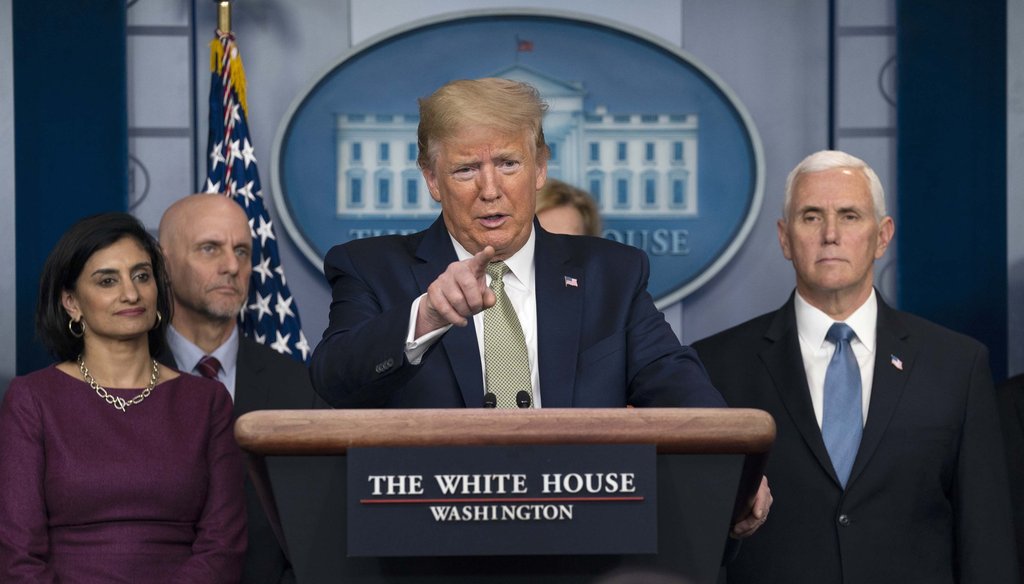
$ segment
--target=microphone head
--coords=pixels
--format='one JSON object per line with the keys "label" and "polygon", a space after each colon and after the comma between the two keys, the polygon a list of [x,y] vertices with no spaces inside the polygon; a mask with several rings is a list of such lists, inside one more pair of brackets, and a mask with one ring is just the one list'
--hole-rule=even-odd
{"label": "microphone head", "polygon": [[523,390],[517,391],[516,400],[517,406],[522,409],[525,408],[530,408],[532,404],[532,398],[530,392]]}
{"label": "microphone head", "polygon": [[489,409],[496,408],[497,402],[496,395],[492,392],[486,392],[483,399],[483,407]]}

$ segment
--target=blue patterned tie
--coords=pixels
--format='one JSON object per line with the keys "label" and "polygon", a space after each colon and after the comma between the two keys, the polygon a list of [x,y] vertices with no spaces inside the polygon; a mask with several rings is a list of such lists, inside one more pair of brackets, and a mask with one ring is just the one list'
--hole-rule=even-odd
{"label": "blue patterned tie", "polygon": [[863,428],[861,386],[860,370],[850,342],[856,335],[850,327],[843,323],[834,323],[828,332],[825,339],[835,344],[835,350],[827,369],[824,384],[824,398],[822,432],[825,445],[840,483],[845,488],[860,444]]}

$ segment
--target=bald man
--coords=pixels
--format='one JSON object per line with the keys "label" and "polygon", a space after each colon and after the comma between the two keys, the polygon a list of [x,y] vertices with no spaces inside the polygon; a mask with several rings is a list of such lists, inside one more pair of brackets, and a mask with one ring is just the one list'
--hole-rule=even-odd
{"label": "bald man", "polygon": [[[160,221],[159,238],[165,255],[174,301],[174,311],[167,342],[173,355],[162,355],[160,360],[182,371],[219,379],[233,396],[235,417],[258,409],[307,409],[315,407],[315,399],[306,368],[294,360],[239,334],[237,316],[247,300],[252,269],[252,240],[247,218],[242,208],[230,198],[216,194],[195,194],[181,199],[169,207]],[[247,480],[246,495],[248,508],[249,538],[243,584],[294,582],[293,570],[271,530],[251,482]]]}

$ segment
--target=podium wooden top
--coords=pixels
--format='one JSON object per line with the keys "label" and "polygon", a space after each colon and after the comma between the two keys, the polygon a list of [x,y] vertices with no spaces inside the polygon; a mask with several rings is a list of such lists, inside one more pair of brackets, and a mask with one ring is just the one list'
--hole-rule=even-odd
{"label": "podium wooden top", "polygon": [[775,422],[767,412],[752,409],[674,408],[568,409],[542,408],[522,410],[450,409],[271,410],[250,412],[240,417],[235,426],[235,435],[241,448],[258,455],[344,455],[349,447],[408,447],[553,444],[655,444],[660,454],[712,453],[717,454],[766,454],[775,439]]}

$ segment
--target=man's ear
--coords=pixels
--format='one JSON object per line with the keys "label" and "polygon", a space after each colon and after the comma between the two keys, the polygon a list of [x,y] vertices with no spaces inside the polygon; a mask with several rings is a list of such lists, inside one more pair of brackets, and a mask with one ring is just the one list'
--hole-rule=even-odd
{"label": "man's ear", "polygon": [[787,225],[785,221],[780,218],[777,222],[777,234],[780,246],[784,256],[787,260],[792,260],[792,256],[788,238]]}
{"label": "man's ear", "polygon": [[429,193],[434,201],[441,203],[440,190],[437,181],[436,175],[432,169],[428,168],[421,168],[421,172],[427,184]]}
{"label": "man's ear", "polygon": [[891,216],[884,217],[879,225],[878,240],[875,252],[875,259],[880,259],[884,254],[894,235],[895,228],[893,220]]}

